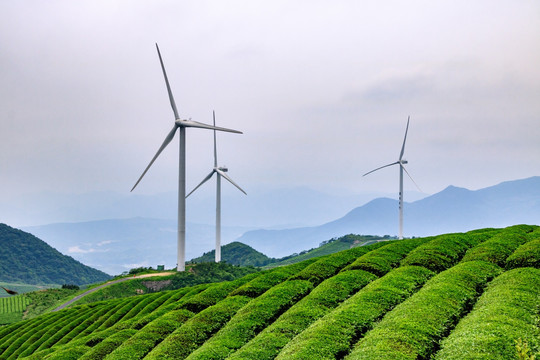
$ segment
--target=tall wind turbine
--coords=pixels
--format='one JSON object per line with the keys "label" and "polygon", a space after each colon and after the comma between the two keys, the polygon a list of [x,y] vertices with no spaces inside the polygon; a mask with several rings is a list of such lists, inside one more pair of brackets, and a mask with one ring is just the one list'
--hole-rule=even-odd
{"label": "tall wind turbine", "polygon": [[169,133],[153,158],[131,190],[134,190],[156,159],[165,148],[173,139],[178,129],[180,134],[179,149],[179,171],[178,194],[178,216],[177,255],[177,271],[185,271],[185,197],[186,190],[185,186],[186,170],[185,146],[186,142],[185,135],[185,129],[190,127],[197,128],[216,130],[241,134],[242,132],[235,130],[213,126],[190,120],[182,120],[179,116],[170,86],[158,45],[156,43],[156,47],[165,81],[172,109],[174,113],[175,119],[173,128]]}
{"label": "tall wind turbine", "polygon": [[364,176],[381,169],[387,167],[399,164],[400,170],[400,177],[399,200],[399,239],[403,239],[403,171],[405,171],[409,177],[420,191],[421,191],[417,184],[414,181],[411,176],[403,165],[409,162],[403,158],[405,146],[409,124],[410,116],[408,118],[406,130],[400,154],[398,161],[391,163],[375,169],[363,175]]}
{"label": "tall wind turbine", "polygon": [[[221,177],[225,178],[228,181],[242,192],[247,195],[245,191],[236,184],[226,173],[229,169],[223,166],[218,166],[217,158],[216,133],[214,129],[214,166],[211,172],[203,179],[201,183],[194,188],[186,197],[190,196],[194,191],[207,181],[215,174],[217,175],[216,179],[217,183],[216,192],[216,229],[215,252],[215,262],[221,262]],[[215,128],[215,112],[213,112],[213,124]]]}

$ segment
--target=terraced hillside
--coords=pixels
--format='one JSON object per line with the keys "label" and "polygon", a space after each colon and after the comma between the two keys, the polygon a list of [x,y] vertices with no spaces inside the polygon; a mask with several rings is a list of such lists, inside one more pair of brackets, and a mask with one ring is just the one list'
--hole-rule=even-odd
{"label": "terraced hillside", "polygon": [[300,263],[251,274],[234,281],[200,285],[182,289],[82,305],[0,328],[0,359],[11,359],[319,359],[517,359],[516,340],[521,348],[528,346],[530,355],[539,351],[540,257],[540,226],[519,225],[502,229],[485,229],[462,233],[378,243],[308,260]]}

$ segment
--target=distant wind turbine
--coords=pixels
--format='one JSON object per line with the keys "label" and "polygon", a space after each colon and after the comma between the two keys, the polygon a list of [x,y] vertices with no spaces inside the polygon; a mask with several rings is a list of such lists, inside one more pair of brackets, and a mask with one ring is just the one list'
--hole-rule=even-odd
{"label": "distant wind turbine", "polygon": [[403,171],[405,171],[409,177],[420,191],[421,191],[419,187],[405,168],[404,165],[409,162],[403,158],[405,146],[409,124],[410,116],[408,118],[406,130],[404,139],[400,154],[398,161],[391,163],[375,169],[363,175],[364,176],[386,167],[394,165],[399,164],[400,168],[400,178],[399,201],[399,239],[403,239]]}
{"label": "distant wind turbine", "polygon": [[156,159],[165,148],[173,139],[178,128],[180,133],[179,160],[178,206],[178,211],[177,262],[177,271],[185,271],[185,195],[186,191],[185,187],[186,169],[185,146],[186,142],[185,135],[185,129],[189,127],[206,129],[223,131],[242,134],[242,132],[235,130],[213,126],[194,121],[180,119],[169,83],[168,79],[158,45],[156,43],[156,47],[165,81],[172,109],[174,113],[175,119],[173,128],[169,133],[153,158],[131,190],[134,190]]}
{"label": "distant wind turbine", "polygon": [[[245,194],[247,195],[245,191],[232,180],[226,173],[229,170],[225,167],[218,166],[217,157],[216,134],[214,129],[214,166],[212,171],[203,179],[201,183],[194,188],[186,197],[187,198],[189,196],[203,184],[211,178],[215,174],[217,175],[216,179],[217,183],[216,192],[216,229],[215,252],[215,262],[221,262],[221,177],[225,178],[229,182]],[[213,123],[215,128],[215,112],[213,112]]]}

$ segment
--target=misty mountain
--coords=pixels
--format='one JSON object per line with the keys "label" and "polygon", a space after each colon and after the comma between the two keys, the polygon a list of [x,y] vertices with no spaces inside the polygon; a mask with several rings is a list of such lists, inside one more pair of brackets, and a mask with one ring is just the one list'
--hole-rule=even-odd
{"label": "misty mountain", "polygon": [[28,233],[0,223],[0,281],[6,282],[32,284],[36,285],[69,284],[83,285],[108,280],[110,276],[100,271],[84,265],[70,257],[62,254],[41,240]]}
{"label": "misty mountain", "polygon": [[[177,192],[169,192],[150,195],[142,195],[134,193],[98,192],[71,194],[45,192],[0,199],[0,221],[20,227],[25,227],[56,223],[96,221],[106,219],[128,219],[137,217],[176,220],[177,208]],[[223,225],[248,227],[252,229],[263,228],[287,228],[305,226],[313,226],[330,221],[342,215],[351,209],[374,198],[389,195],[378,193],[332,195],[304,187],[272,189],[268,188],[252,189],[247,188],[248,196],[242,194],[232,187],[222,186],[222,221]],[[192,223],[207,224],[215,224],[215,187],[208,185],[192,195],[187,200],[187,221]],[[422,195],[418,193],[407,193],[408,199],[418,199]]]}
{"label": "misty mountain", "polygon": [[[177,220],[150,219],[146,218],[132,218],[130,219],[114,219],[73,223],[58,223],[24,228],[24,230],[37,236],[59,251],[72,257],[83,263],[111,274],[116,275],[135,267],[164,265],[168,268],[176,267],[177,241]],[[187,223],[186,228],[186,259],[194,258],[213,248],[215,241],[215,226]],[[222,227],[222,239],[224,243],[233,241],[248,229],[239,227]]]}
{"label": "misty mountain", "polygon": [[[431,235],[443,233],[468,231],[476,228],[495,227],[504,227],[516,224],[540,224],[540,176],[526,179],[504,182],[494,186],[474,191],[451,186],[436,194],[404,205],[404,233],[406,237]],[[305,227],[277,230],[257,230],[245,232],[238,240],[271,257],[280,257],[317,246],[321,241],[351,233],[375,235],[396,235],[398,226],[398,201],[386,198],[379,198],[354,209],[339,219],[314,227]]]}

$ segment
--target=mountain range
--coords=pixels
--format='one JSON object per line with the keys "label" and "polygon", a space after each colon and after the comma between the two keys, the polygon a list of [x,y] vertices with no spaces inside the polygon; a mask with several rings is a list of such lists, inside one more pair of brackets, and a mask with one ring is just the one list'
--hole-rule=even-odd
{"label": "mountain range", "polygon": [[[477,228],[496,227],[500,228],[516,224],[540,224],[540,176],[525,179],[505,182],[491,187],[473,191],[467,189],[450,186],[436,194],[404,205],[404,232],[406,237],[425,236],[448,232],[463,232]],[[237,241],[244,243],[269,256],[280,257],[295,252],[301,251],[329,238],[348,233],[379,235],[396,234],[398,225],[398,201],[386,198],[378,198],[362,206],[355,208],[341,218],[318,226],[276,230],[255,230],[244,233]]]}
{"label": "mountain range", "polygon": [[[163,264],[169,267],[175,266],[176,242],[176,222],[172,220],[151,219],[142,217],[135,218],[52,224],[22,228],[41,238],[52,246],[86,264],[111,274],[118,274],[133,267]],[[438,193],[410,203],[404,203],[404,233],[405,237],[424,236],[449,232],[458,232],[487,227],[503,227],[519,223],[540,224],[540,177],[510,181],[475,191],[450,186]],[[354,208],[343,216],[316,226],[291,227],[286,229],[223,226],[222,244],[238,241],[248,245],[267,256],[279,258],[318,246],[321,242],[350,233],[368,235],[396,235],[398,222],[398,201],[387,198],[378,198],[361,206]],[[195,258],[213,249],[214,226],[209,224],[187,223],[186,259]],[[307,204],[296,204],[293,210],[297,211],[302,208],[309,209],[308,213],[324,213],[326,209],[315,202]],[[292,211],[287,211],[285,217],[280,213],[280,219],[292,224],[299,223]],[[258,207],[266,207],[262,202]]]}

